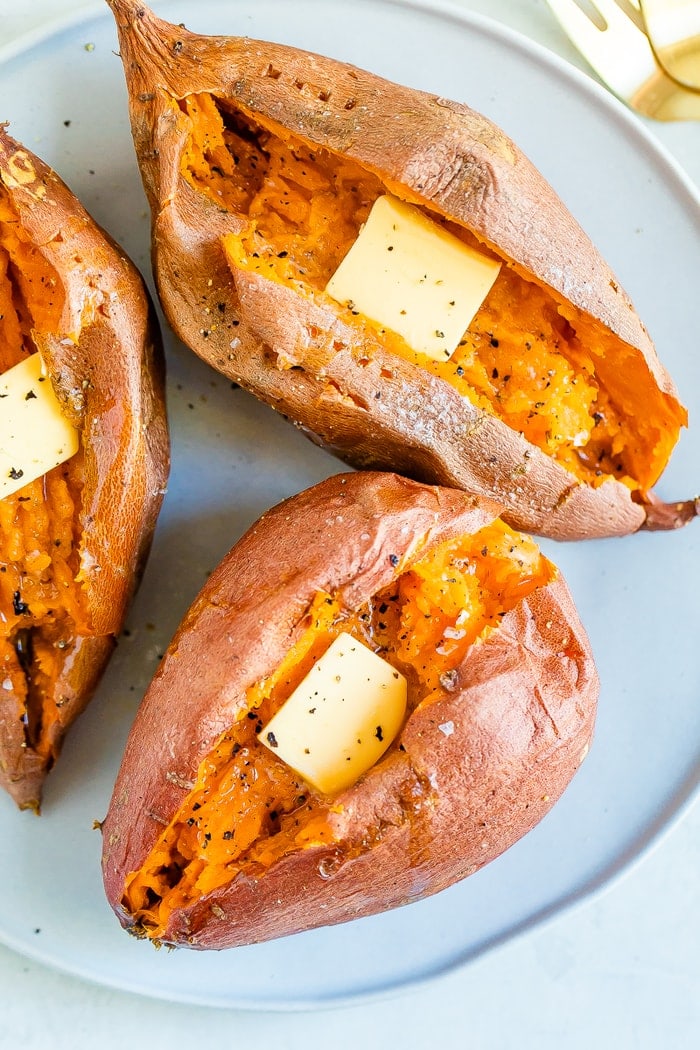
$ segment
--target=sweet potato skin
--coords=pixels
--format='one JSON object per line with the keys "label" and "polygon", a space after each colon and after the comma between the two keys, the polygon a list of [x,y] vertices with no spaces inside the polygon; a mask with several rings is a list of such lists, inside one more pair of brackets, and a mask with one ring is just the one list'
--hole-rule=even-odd
{"label": "sweet potato skin", "polygon": [[[504,615],[502,624],[469,650],[452,690],[410,716],[395,747],[354,786],[341,794],[327,818],[338,841],[333,847],[314,846],[282,858],[257,879],[240,873],[230,885],[173,914],[164,941],[194,948],[223,948],[260,941],[385,910],[434,893],[482,867],[534,826],[564,790],[587,750],[593,730],[598,683],[589,645],[564,582],[558,578]],[[318,590],[339,594],[342,603],[354,609],[388,583],[420,554],[446,539],[478,530],[497,517],[499,506],[454,490],[425,486],[395,475],[364,472],[335,476],[269,511],[238,543],[211,576],[175,636],[136,717],[104,826],[103,873],[107,898],[124,926],[134,925],[121,903],[126,875],[140,867],[163,828],[180,806],[199,764],[243,704],[245,690],[275,669],[303,629],[302,617]]]}
{"label": "sweet potato skin", "polygon": [[[355,67],[286,46],[240,38],[204,37],[162,22],[137,0],[107,0],[115,14],[130,98],[130,113],[136,151],[152,211],[154,267],[163,308],[177,335],[205,360],[297,424],[311,438],[356,467],[396,470],[426,482],[459,487],[498,500],[510,525],[562,540],[627,534],[646,525],[648,508],[652,527],[678,527],[698,513],[694,500],[661,509],[651,498],[633,499],[627,487],[611,478],[593,489],[499,420],[475,407],[444,381],[389,352],[370,328],[348,324],[326,295],[302,293],[226,264],[218,238],[243,222],[189,185],[179,172],[189,125],[177,102],[191,93],[210,92],[287,133],[352,159],[380,177],[388,189],[466,226],[522,273],[547,286],[571,314],[613,332],[628,355],[645,393],[639,404],[656,406],[669,433],[685,423],[685,412],[639,318],[607,265],[546,181],[501,130],[467,106],[396,85]],[[620,369],[612,366],[606,380],[620,392]],[[227,323],[210,324],[223,301]]]}
{"label": "sweet potato skin", "polygon": [[165,489],[169,467],[169,443],[166,419],[162,347],[154,313],[140,275],[119,247],[95,223],[54,171],[0,128],[0,192],[4,192],[24,232],[58,277],[63,305],[58,331],[34,329],[33,336],[59,400],[82,434],[80,468],[71,460],[65,466],[69,476],[79,468],[80,585],[90,627],[57,657],[60,665],[54,691],[58,714],[50,729],[48,758],[40,756],[27,744],[17,712],[21,702],[14,692],[3,691],[0,709],[0,783],[21,807],[38,810],[43,780],[59,751],[64,734],[91,697],[115,645],[131,597],[142,572]]}

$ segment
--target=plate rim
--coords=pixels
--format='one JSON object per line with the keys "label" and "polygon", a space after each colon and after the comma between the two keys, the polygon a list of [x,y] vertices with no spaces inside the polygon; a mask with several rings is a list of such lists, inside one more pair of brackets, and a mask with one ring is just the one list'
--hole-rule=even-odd
{"label": "plate rim", "polygon": [[[504,39],[517,49],[534,57],[540,63],[550,67],[565,78],[572,81],[595,101],[598,107],[611,112],[631,132],[641,137],[650,153],[669,170],[687,193],[700,213],[700,188],[660,140],[656,138],[648,125],[598,80],[593,72],[588,73],[522,32],[490,16],[458,6],[453,0],[360,0],[371,5],[411,9],[426,15],[455,21],[463,25],[472,25],[492,37]],[[42,25],[26,31],[7,44],[0,43],[0,67],[47,42],[52,37],[75,28],[94,19],[108,19],[111,13],[97,0],[92,0],[75,11],[50,18]],[[149,0],[149,6],[157,13],[160,6],[170,0]],[[223,5],[227,0],[215,0]],[[352,0],[339,0],[347,4]]]}

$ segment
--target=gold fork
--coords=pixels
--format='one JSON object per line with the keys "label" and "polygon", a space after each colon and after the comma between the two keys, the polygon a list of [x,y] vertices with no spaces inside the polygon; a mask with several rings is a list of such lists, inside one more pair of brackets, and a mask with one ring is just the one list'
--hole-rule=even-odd
{"label": "gold fork", "polygon": [[662,68],[683,86],[700,91],[700,0],[639,0],[640,9],[643,16],[645,29],[657,61]]}
{"label": "gold fork", "polygon": [[639,6],[630,0],[581,0],[595,11],[587,14],[575,0],[547,0],[550,8],[575,46],[612,91],[632,108],[643,115],[659,120],[700,120],[700,92],[689,89],[667,74],[657,61],[645,32],[644,21]]}

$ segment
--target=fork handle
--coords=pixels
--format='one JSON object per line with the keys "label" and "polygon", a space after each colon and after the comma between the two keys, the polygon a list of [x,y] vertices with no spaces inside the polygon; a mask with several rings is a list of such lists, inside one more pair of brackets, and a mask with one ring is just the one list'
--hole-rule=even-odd
{"label": "fork handle", "polygon": [[644,115],[652,117],[657,120],[668,121],[700,120],[700,91],[690,91],[669,78],[661,69],[639,87],[629,101],[630,105]]}
{"label": "fork handle", "polygon": [[659,65],[681,85],[691,90],[700,91],[700,0],[639,0],[645,31]]}

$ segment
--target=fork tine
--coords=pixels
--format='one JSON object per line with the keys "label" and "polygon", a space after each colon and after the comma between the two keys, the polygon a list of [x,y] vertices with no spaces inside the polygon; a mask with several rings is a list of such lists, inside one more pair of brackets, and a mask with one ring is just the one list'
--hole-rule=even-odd
{"label": "fork tine", "polygon": [[637,30],[648,45],[648,39],[645,32],[644,23],[640,8],[627,0],[588,0],[596,8],[608,25],[610,31],[620,33],[624,32],[629,34],[630,24]]}
{"label": "fork tine", "polygon": [[546,0],[567,34],[593,68],[615,93],[626,99],[632,95],[639,84],[656,72],[656,64],[646,36],[638,30],[629,18],[618,6],[615,0],[591,0],[607,24],[608,29],[600,30],[574,0]]}
{"label": "fork tine", "polygon": [[548,5],[573,43],[611,90],[640,114],[660,120],[700,120],[700,92],[683,87],[666,74],[656,61],[646,34],[636,28],[632,15],[622,10],[620,3],[632,8],[631,0],[589,0],[608,27],[601,30],[574,0],[547,0]]}
{"label": "fork tine", "polygon": [[633,23],[640,31],[646,35],[645,23],[641,8],[640,0],[615,0],[618,7]]}

